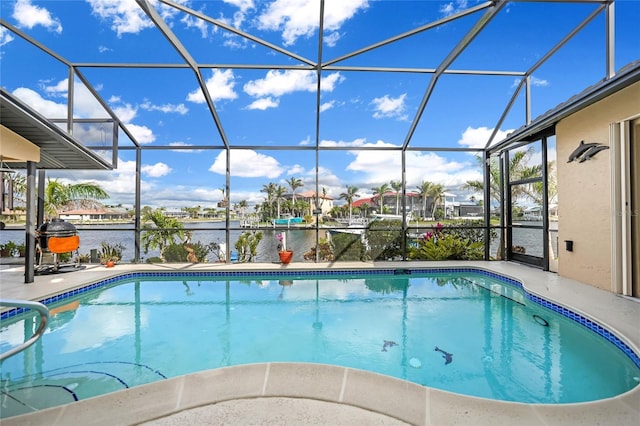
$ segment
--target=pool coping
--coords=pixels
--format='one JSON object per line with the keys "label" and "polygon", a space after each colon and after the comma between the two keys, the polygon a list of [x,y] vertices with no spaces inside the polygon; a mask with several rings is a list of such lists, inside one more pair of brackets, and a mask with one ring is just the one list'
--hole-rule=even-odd
{"label": "pool coping", "polygon": [[[109,424],[121,415],[123,424],[132,424],[160,418],[169,418],[198,406],[211,411],[222,401],[236,402],[248,410],[257,398],[271,398],[292,397],[303,406],[306,400],[345,404],[414,424],[426,425],[459,423],[476,424],[512,424],[515,419],[520,423],[547,425],[567,423],[637,425],[640,418],[640,386],[613,398],[591,402],[572,404],[525,404],[492,400],[461,395],[422,386],[394,378],[348,368],[315,364],[283,363],[266,363],[221,368],[165,380],[65,405],[2,420],[2,424],[61,424],[86,410],[89,423],[100,424],[98,412],[106,413]],[[620,338],[637,354],[639,335],[631,324],[640,317],[640,303],[532,268],[496,262],[462,262],[459,267],[481,269],[522,282],[525,291],[570,310],[608,329]],[[401,263],[396,266],[386,262],[381,264],[327,265],[319,273],[325,272],[327,268],[335,270],[366,269],[371,271],[400,268],[409,269],[456,268],[455,262],[416,264]],[[215,383],[208,383],[207,378],[227,379],[239,386],[245,374],[255,374],[255,368],[261,371],[261,391],[245,389],[244,393],[230,394],[222,389],[216,390]],[[160,395],[177,392],[176,387],[180,388],[180,396],[161,410],[143,407],[155,407]],[[124,272],[154,272],[149,268],[122,268],[102,275],[102,279],[120,275]],[[341,394],[318,395],[318,387],[327,386],[336,388],[336,373],[340,378]],[[197,399],[191,401],[185,397],[194,382],[204,381],[211,387],[195,386]],[[241,269],[284,271],[280,266],[256,264]],[[318,265],[303,264],[294,268],[293,264],[284,269],[299,272],[307,269],[318,270]],[[265,369],[275,375],[266,380]],[[177,273],[185,272],[183,267],[172,269]],[[594,315],[585,313],[591,309],[597,310]],[[583,300],[588,296],[591,300],[591,306]],[[307,375],[314,377],[312,381],[304,380]],[[221,273],[230,269],[214,268]],[[188,268],[203,271],[210,268]],[[360,396],[350,398],[351,392]],[[114,406],[122,409],[114,413]]]}

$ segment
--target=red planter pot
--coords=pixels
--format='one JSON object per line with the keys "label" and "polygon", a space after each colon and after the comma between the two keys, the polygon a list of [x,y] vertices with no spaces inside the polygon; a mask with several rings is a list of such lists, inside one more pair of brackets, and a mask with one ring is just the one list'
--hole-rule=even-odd
{"label": "red planter pot", "polygon": [[293,252],[288,250],[289,251],[280,251],[279,254],[280,260],[282,264],[289,264],[291,261],[293,256]]}

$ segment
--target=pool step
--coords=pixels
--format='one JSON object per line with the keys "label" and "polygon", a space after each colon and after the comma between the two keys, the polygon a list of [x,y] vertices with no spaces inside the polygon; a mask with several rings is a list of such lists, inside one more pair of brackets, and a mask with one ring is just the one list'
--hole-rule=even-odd
{"label": "pool step", "polygon": [[166,378],[163,374],[145,365],[116,361],[114,362],[103,362],[74,365],[45,372],[41,375],[23,377],[18,380],[6,379],[2,381],[0,419],[27,413],[100,395],[107,393],[161,380]]}

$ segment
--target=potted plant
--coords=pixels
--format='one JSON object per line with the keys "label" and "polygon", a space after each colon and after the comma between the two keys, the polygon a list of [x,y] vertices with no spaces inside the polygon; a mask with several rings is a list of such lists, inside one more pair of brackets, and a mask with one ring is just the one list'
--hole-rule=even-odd
{"label": "potted plant", "polygon": [[26,251],[26,244],[24,243],[19,243],[21,244],[17,244],[16,249],[18,253],[19,257],[25,257]]}
{"label": "potted plant", "polygon": [[8,242],[4,244],[0,244],[0,257],[9,257],[13,256],[14,252],[17,248],[17,247],[16,243],[12,241],[8,241]]}
{"label": "potted plant", "polygon": [[100,255],[101,263],[107,267],[112,267],[119,262],[122,258],[122,253],[125,247],[119,243],[113,244],[103,241],[101,244],[101,250]]}
{"label": "potted plant", "polygon": [[291,262],[293,255],[293,251],[287,249],[286,240],[286,232],[282,232],[275,235],[278,240],[278,253],[280,260],[281,264],[288,264]]}

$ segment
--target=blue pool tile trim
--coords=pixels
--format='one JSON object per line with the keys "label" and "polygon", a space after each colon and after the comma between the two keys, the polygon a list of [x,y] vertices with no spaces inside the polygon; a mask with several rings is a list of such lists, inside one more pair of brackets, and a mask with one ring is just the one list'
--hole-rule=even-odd
{"label": "blue pool tile trim", "polygon": [[[486,276],[515,287],[523,291],[527,299],[544,307],[552,310],[576,322],[601,336],[617,347],[633,361],[636,366],[640,369],[640,357],[629,346],[613,333],[599,324],[567,308],[530,293],[525,290],[521,281],[483,269],[468,267],[460,268],[425,268],[415,269],[411,268],[391,269],[316,270],[288,271],[195,271],[173,272],[132,272],[116,276],[44,299],[38,302],[48,305],[90,291],[108,286],[127,279],[147,278],[194,277],[252,277],[256,276],[299,277],[347,275],[394,275],[398,272],[409,275],[416,274],[471,273]],[[4,312],[0,316],[1,321],[23,313],[29,310],[24,308],[15,308]]]}

